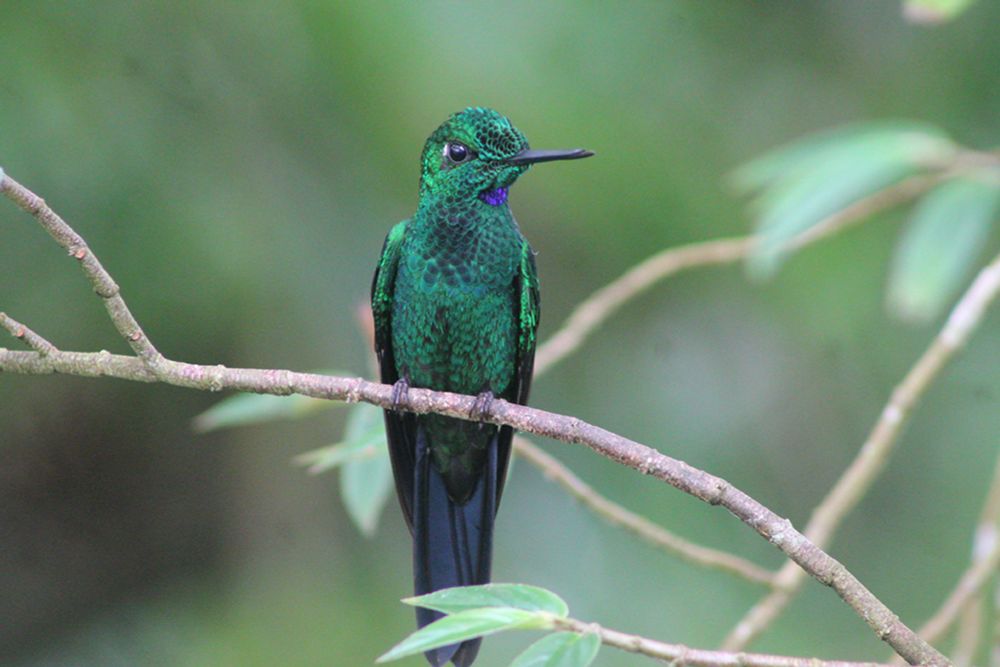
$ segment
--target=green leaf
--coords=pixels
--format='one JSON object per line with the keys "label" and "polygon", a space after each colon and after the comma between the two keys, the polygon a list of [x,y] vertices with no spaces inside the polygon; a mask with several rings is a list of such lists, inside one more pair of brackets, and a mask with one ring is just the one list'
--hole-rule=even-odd
{"label": "green leaf", "polygon": [[952,20],[971,6],[975,0],[904,0],[903,13],[905,18],[913,23],[926,24],[938,24]]}
{"label": "green leaf", "polygon": [[917,206],[897,248],[889,279],[888,300],[891,309],[901,318],[917,322],[926,322],[938,316],[956,294],[970,273],[974,262],[982,251],[1000,202],[1000,170],[981,171],[978,177],[968,176],[944,183],[926,195]]}
{"label": "green leaf", "polygon": [[360,404],[353,408],[348,436],[353,439],[351,444],[355,452],[368,454],[355,457],[343,464],[340,473],[340,483],[341,497],[350,517],[364,535],[370,537],[374,535],[380,515],[392,494],[393,484],[391,465],[387,450],[382,410],[372,405]]}
{"label": "green leaf", "polygon": [[304,453],[294,458],[297,464],[308,466],[308,470],[312,475],[339,467],[341,499],[353,522],[366,537],[374,535],[380,515],[392,492],[392,472],[385,442],[385,435],[381,409],[367,404],[358,404],[352,407],[347,419],[343,440],[337,444]]}
{"label": "green leaf", "polygon": [[504,607],[544,612],[564,619],[568,614],[568,606],[558,595],[540,587],[522,584],[504,584],[494,583],[485,585],[447,588],[425,595],[403,599],[405,603],[451,614],[465,610],[486,607]]}
{"label": "green leaf", "polygon": [[848,125],[813,133],[786,145],[770,151],[738,168],[731,176],[731,182],[738,190],[748,194],[761,191],[776,182],[794,175],[840,152],[852,152],[863,150],[868,142],[889,136],[909,136],[922,135],[941,140],[947,140],[941,130],[928,124],[907,121],[891,120]]}
{"label": "green leaf", "polygon": [[369,441],[352,442],[345,441],[306,452],[296,456],[293,461],[299,465],[305,466],[310,474],[319,474],[350,462],[374,458],[381,454],[379,444],[376,440]]}
{"label": "green leaf", "polygon": [[505,607],[486,607],[488,608],[466,610],[446,616],[413,633],[375,661],[381,663],[424,652],[428,650],[511,629],[547,629],[551,627],[551,616],[542,612],[534,612]]}
{"label": "green leaf", "polygon": [[349,515],[362,534],[368,537],[374,536],[381,514],[392,495],[393,487],[393,480],[390,461],[386,453],[385,443],[383,441],[379,448],[380,455],[370,458],[366,458],[350,461],[341,468],[341,496]]}
{"label": "green leaf", "polygon": [[265,394],[238,394],[221,401],[196,417],[193,422],[194,429],[201,432],[284,419],[293,419],[315,411],[335,405],[336,402],[298,395],[281,396]]}
{"label": "green leaf", "polygon": [[767,277],[777,269],[787,252],[789,242],[802,233],[853,203],[927,167],[944,163],[954,152],[955,146],[933,127],[908,123],[881,123],[840,130],[807,139],[749,164],[735,175],[743,189],[761,191],[751,205],[756,215],[756,230],[759,240],[748,260],[748,269],[758,277]]}
{"label": "green leaf", "polygon": [[547,635],[533,644],[513,661],[509,667],[586,667],[593,662],[601,646],[600,638],[595,634],[589,633],[581,635],[573,632],[560,632]]}
{"label": "green leaf", "polygon": [[377,458],[386,454],[384,427],[380,409],[367,404],[360,403],[352,407],[346,421],[343,439],[338,443],[306,452],[295,457],[294,461],[300,465],[307,466],[310,474],[318,474],[354,461]]}
{"label": "green leaf", "polygon": [[[224,399],[193,419],[193,428],[199,432],[207,432],[220,429],[286,419],[295,419],[317,411],[338,406],[339,402],[293,394],[288,396],[241,393]],[[316,373],[328,375],[344,375],[345,373],[334,371],[316,371]]]}

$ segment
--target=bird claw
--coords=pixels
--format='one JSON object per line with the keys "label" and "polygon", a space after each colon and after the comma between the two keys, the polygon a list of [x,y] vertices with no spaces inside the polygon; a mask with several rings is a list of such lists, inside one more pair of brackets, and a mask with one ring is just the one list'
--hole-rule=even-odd
{"label": "bird claw", "polygon": [[476,399],[469,414],[470,418],[475,421],[483,422],[488,414],[495,397],[491,391],[486,391],[477,395]]}
{"label": "bird claw", "polygon": [[406,401],[408,396],[409,386],[408,380],[405,378],[401,378],[394,383],[391,400],[392,410],[399,412],[399,408],[400,404]]}

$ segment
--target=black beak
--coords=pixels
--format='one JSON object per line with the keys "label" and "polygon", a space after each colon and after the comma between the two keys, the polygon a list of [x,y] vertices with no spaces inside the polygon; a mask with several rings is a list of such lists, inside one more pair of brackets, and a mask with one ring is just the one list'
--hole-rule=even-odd
{"label": "black beak", "polygon": [[515,165],[528,165],[536,163],[561,160],[581,159],[594,155],[593,152],[583,149],[570,149],[568,150],[524,150],[512,157],[506,160],[508,164]]}

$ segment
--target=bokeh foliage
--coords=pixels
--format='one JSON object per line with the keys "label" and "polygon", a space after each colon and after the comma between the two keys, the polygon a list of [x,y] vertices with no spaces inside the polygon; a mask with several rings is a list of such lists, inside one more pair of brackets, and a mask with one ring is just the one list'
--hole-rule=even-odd
{"label": "bokeh foliage", "polygon": [[[418,154],[424,137],[450,112],[470,104],[494,106],[512,117],[536,147],[585,145],[599,156],[579,165],[532,170],[511,193],[513,209],[540,256],[544,338],[580,299],[659,247],[749,231],[752,219],[726,179],[738,165],[806,134],[844,124],[903,118],[942,129],[960,145],[995,147],[1000,98],[997,3],[979,2],[954,21],[932,28],[911,25],[891,1],[732,3],[360,3],[10,2],[0,23],[0,166],[44,197],[91,241],[156,344],[172,358],[230,365],[367,372],[368,352],[356,330],[354,308],[364,300],[383,234],[415,205]],[[341,506],[335,475],[308,476],[292,457],[340,439],[345,410],[324,411],[309,419],[197,436],[190,421],[218,398],[165,387],[65,378],[0,378],[0,535],[0,658],[6,664],[366,665],[412,629],[412,617],[397,601],[410,592],[409,538],[394,507],[370,540],[359,537]],[[903,324],[884,308],[905,212],[896,212],[791,257],[771,282],[753,283],[738,268],[686,274],[641,298],[533,388],[534,405],[579,416],[720,474],[799,524],[853,455],[893,385],[926,344],[937,323]],[[928,616],[962,569],[996,449],[1000,320],[994,315],[926,399],[882,482],[847,523],[832,551],[908,622]],[[760,591],[671,559],[585,513],[527,465],[517,465],[499,517],[495,577],[558,590],[579,618],[693,646],[714,646]],[[67,349],[124,351],[85,281],[27,216],[0,205],[0,307]],[[732,518],[581,450],[553,444],[548,448],[609,495],[690,537],[776,566],[779,555]],[[826,657],[871,658],[883,650],[858,619],[826,590],[812,584],[757,649]],[[505,664],[525,646],[522,638],[487,640],[482,664]],[[604,650],[600,665],[632,665],[641,659]],[[995,231],[981,242],[995,253]]]}

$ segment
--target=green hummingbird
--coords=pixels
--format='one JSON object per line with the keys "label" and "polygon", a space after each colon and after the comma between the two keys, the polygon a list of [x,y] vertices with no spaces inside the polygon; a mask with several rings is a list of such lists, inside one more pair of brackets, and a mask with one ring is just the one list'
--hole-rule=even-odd
{"label": "green hummingbird", "polygon": [[[525,137],[505,117],[492,109],[473,107],[453,114],[427,139],[422,153],[419,202],[415,216],[394,226],[387,235],[373,281],[371,298],[381,382],[394,385],[394,402],[399,402],[411,386],[478,396],[472,417],[483,413],[495,397],[522,404],[526,403],[532,374],[539,313],[539,290],[533,251],[519,229],[507,202],[509,187],[534,163],[592,156],[589,150],[531,150]],[[415,593],[419,595],[450,587],[489,583],[493,526],[510,456],[512,428],[433,415],[416,415],[396,410],[385,410],[385,426],[398,499],[412,537]],[[472,665],[479,648],[479,638],[426,652],[427,661],[437,667],[451,660],[457,667]],[[438,612],[417,608],[419,628],[441,617]]]}

